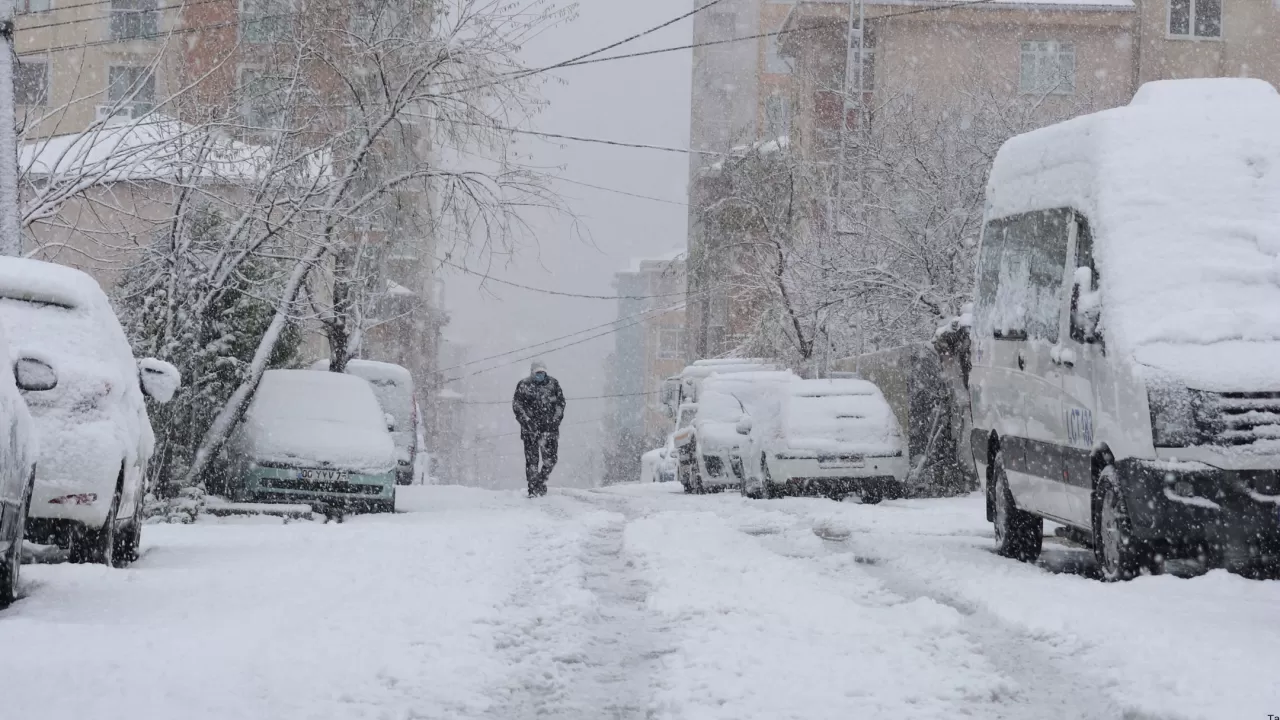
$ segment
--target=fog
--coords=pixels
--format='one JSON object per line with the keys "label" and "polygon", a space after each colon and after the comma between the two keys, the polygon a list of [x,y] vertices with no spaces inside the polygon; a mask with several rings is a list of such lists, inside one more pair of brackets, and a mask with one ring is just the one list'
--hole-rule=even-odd
{"label": "fog", "polygon": [[[662,203],[554,180],[551,187],[564,198],[574,217],[528,216],[538,236],[509,259],[497,258],[491,273],[493,278],[561,292],[612,295],[613,273],[626,268],[633,258],[653,256],[685,245],[688,160],[684,154],[568,141],[559,143],[525,135],[517,146],[528,164],[569,180],[672,201]],[[688,147],[691,53],[681,52],[564,69],[543,87],[548,107],[524,128],[543,132],[680,148]],[[443,334],[448,341],[467,345],[468,359],[477,359],[532,345],[610,321],[618,315],[614,301],[560,297],[505,286],[455,271],[445,271],[445,295],[450,321]],[[469,378],[457,387],[468,395],[467,429],[476,436],[476,475],[486,487],[518,488],[524,485],[522,450],[510,402],[515,383],[529,372],[527,360]],[[604,0],[583,0],[578,18],[532,41],[524,51],[529,67],[545,66],[585,53],[688,11],[684,0],[660,0],[635,4]],[[591,455],[602,440],[595,420],[604,414],[605,400],[569,401],[561,437],[560,462],[552,483],[599,483]],[[612,334],[541,355],[569,398],[600,395],[605,377],[603,362],[613,347]],[[626,53],[687,44],[691,37],[691,21],[684,21],[625,46]],[[522,353],[468,368],[481,369],[532,353]]]}

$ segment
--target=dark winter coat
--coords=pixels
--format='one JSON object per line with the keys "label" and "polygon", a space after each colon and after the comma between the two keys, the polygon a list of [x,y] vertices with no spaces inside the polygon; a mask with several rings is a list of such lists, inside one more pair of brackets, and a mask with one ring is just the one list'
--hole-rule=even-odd
{"label": "dark winter coat", "polygon": [[548,375],[546,381],[540,383],[532,377],[523,378],[517,385],[513,400],[513,410],[523,432],[557,432],[564,415],[566,401],[558,381]]}

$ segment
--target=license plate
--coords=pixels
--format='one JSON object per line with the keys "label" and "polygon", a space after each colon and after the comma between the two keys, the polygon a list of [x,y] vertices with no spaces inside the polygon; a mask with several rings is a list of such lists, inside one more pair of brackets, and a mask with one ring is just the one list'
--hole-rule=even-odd
{"label": "license plate", "polygon": [[310,481],[327,482],[342,481],[346,480],[346,473],[338,470],[318,469],[302,469],[298,471],[299,479]]}
{"label": "license plate", "polygon": [[860,458],[831,458],[827,459],[819,459],[819,466],[823,468],[860,468],[864,466],[864,460]]}

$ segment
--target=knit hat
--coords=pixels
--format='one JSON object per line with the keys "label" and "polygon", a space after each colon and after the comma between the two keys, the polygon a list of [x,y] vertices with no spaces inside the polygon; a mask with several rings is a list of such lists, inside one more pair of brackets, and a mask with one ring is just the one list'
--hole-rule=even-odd
{"label": "knit hat", "polygon": [[531,363],[531,374],[534,374],[540,371],[546,372],[547,368],[545,362],[539,359],[535,360]]}

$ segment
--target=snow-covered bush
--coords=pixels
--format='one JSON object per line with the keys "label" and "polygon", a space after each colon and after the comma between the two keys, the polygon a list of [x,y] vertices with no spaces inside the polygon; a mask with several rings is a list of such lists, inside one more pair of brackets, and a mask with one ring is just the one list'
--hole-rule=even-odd
{"label": "snow-covered bush", "polygon": [[[159,500],[170,501],[177,489],[170,482],[184,473],[211,420],[243,378],[259,342],[274,313],[273,302],[281,271],[278,263],[260,258],[247,262],[225,287],[210,287],[203,259],[214,252],[226,221],[214,210],[192,209],[177,235],[160,232],[135,265],[127,270],[117,293],[118,312],[136,355],[157,357],[175,365],[184,381],[169,404],[148,403],[158,444],[149,469],[149,483]],[[295,365],[301,334],[293,323],[271,359],[272,368]],[[209,490],[220,490],[221,478],[216,466],[203,478]],[[201,313],[192,313],[199,306],[207,309]]]}

